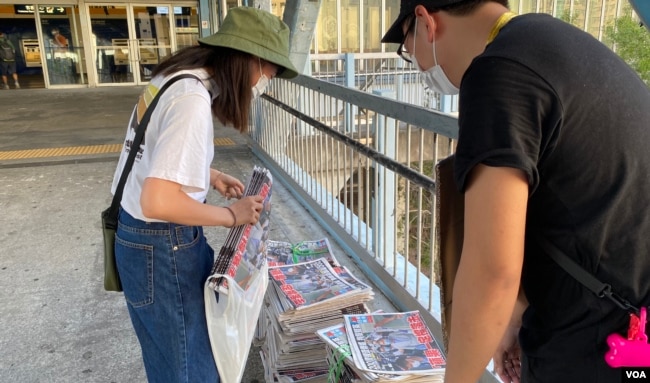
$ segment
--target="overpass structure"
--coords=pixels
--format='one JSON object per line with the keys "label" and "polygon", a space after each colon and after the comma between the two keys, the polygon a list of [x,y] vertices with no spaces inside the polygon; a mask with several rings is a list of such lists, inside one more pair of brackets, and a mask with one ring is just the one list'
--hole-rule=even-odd
{"label": "overpass structure", "polygon": [[[294,81],[278,79],[272,83],[266,95],[256,103],[249,144],[256,158],[272,170],[274,177],[293,198],[278,194],[278,200],[297,201],[308,210],[323,234],[333,239],[372,283],[401,311],[420,310],[438,340],[442,340],[439,271],[436,267],[435,217],[437,210],[435,193],[436,177],[432,165],[454,151],[457,126],[453,113],[444,113],[399,101],[402,90],[417,83],[416,73],[401,68],[397,57],[381,57],[377,63],[342,55],[319,58],[331,62],[334,69],[326,74],[337,81],[318,81],[317,76],[301,76]],[[313,36],[320,2],[293,0],[287,2],[284,18],[293,31],[292,59],[310,72],[308,53]],[[80,338],[86,348],[113,338],[105,333],[116,324],[97,329],[88,329],[86,316],[109,317],[113,321],[122,323],[124,318],[115,315],[121,301],[112,298],[106,307],[93,307],[92,311],[70,310],[86,336]],[[124,373],[132,380],[143,375],[135,354],[128,358],[111,360],[107,368],[105,359],[95,365],[96,371],[123,370],[116,360],[130,366]],[[649,5],[647,0],[631,1],[647,26]],[[68,299],[71,308],[82,301],[97,302],[102,292],[94,291],[92,297],[72,295],[76,299]],[[39,269],[39,265],[32,260],[29,268],[23,265],[32,259],[16,251],[16,262],[23,269]],[[294,230],[302,225],[296,223],[295,212],[286,214],[288,224],[275,233]],[[90,211],[98,211],[106,202],[89,194],[75,200],[94,200]],[[85,286],[94,286],[102,263],[97,259],[94,272],[84,280]],[[44,227],[56,227],[58,215],[50,213],[57,200],[42,209],[52,221]],[[76,333],[69,314],[60,332]],[[40,313],[35,318],[45,318],[56,323],[58,311],[47,311],[45,317]],[[483,383],[497,381],[488,367],[481,379]],[[95,172],[89,167],[87,185],[98,185]],[[42,300],[44,308],[61,297],[47,295]],[[0,369],[0,375],[24,373],[16,368]],[[34,207],[38,206],[30,193],[19,193]],[[23,329],[24,334],[47,328],[40,325]],[[62,291],[84,290],[70,282]],[[58,273],[38,276],[44,281],[54,280]],[[43,354],[59,357],[45,343]],[[33,253],[51,254],[53,249],[37,249]],[[60,239],[62,248],[68,249],[69,239]],[[361,82],[366,85],[364,92],[353,88]],[[75,373],[84,375],[88,381],[90,368]],[[430,102],[445,105],[435,94]],[[84,352],[83,360],[93,360],[92,355]],[[22,215],[11,223],[16,225],[25,219]],[[232,161],[236,156],[231,152],[224,162]],[[24,220],[30,224],[42,226],[43,222]],[[118,339],[114,348],[124,353]],[[95,251],[89,245],[83,255]],[[121,326],[125,334],[130,332],[129,326]],[[24,345],[23,355],[33,351]],[[83,189],[71,182],[70,189]],[[120,125],[117,136],[121,139],[123,130]],[[25,301],[41,299],[29,295]],[[9,381],[40,381],[35,380],[5,379]],[[2,145],[10,145],[12,140],[6,139]],[[107,180],[110,169],[102,173]],[[76,213],[78,209],[72,206],[68,210]],[[93,226],[89,232],[100,234]],[[10,103],[8,91],[3,97]],[[15,306],[3,305],[8,310]]]}

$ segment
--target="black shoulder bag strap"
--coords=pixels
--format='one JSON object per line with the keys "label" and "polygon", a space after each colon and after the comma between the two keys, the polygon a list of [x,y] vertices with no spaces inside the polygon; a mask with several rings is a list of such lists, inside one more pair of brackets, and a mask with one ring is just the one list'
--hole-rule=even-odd
{"label": "black shoulder bag strap", "polygon": [[162,86],[148,107],[136,130],[136,135],[131,146],[130,151],[122,172],[110,207],[108,211],[107,223],[117,226],[117,218],[125,184],[129,175],[142,142],[148,124],[152,114],[161,96],[167,88],[180,79],[189,78],[194,78],[201,82],[200,77],[190,74],[181,74],[170,79]]}
{"label": "black shoulder bag strap", "polygon": [[547,239],[539,235],[540,245],[545,252],[563,269],[570,275],[600,298],[607,298],[619,307],[631,313],[639,315],[640,310],[625,299],[613,291],[611,285],[602,282],[582,267],[567,256],[551,242]]}

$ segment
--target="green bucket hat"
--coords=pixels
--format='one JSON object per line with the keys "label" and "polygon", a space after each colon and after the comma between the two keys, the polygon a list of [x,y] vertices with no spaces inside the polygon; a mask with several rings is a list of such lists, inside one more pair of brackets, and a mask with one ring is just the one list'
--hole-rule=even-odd
{"label": "green bucket hat", "polygon": [[226,47],[248,53],[277,65],[285,69],[276,77],[285,78],[293,78],[299,74],[289,59],[289,45],[290,29],[280,18],[268,12],[253,7],[238,7],[230,9],[219,30],[214,34],[198,40],[201,45]]}

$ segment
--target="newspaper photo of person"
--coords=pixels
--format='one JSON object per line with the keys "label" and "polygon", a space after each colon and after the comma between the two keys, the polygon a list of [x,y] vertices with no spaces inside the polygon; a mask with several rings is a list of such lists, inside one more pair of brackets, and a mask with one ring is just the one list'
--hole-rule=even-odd
{"label": "newspaper photo of person", "polygon": [[345,325],[351,352],[357,367],[362,370],[380,374],[428,374],[442,378],[446,364],[444,354],[418,311],[412,311],[404,313],[381,313],[344,316]]}
{"label": "newspaper photo of person", "polygon": [[313,261],[300,263],[292,265],[274,267],[270,268],[269,273],[273,281],[278,285],[279,289],[294,308],[305,307],[332,297],[338,296],[355,290],[355,287],[347,282],[336,273],[325,259],[320,258]]}

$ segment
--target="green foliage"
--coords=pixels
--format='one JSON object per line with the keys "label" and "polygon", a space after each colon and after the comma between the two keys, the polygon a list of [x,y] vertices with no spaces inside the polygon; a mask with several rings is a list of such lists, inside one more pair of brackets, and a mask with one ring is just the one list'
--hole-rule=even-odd
{"label": "green foliage", "polygon": [[[435,217],[431,214],[434,203],[435,194],[427,190],[422,190],[417,187],[413,186],[409,188],[408,202],[409,200],[409,232],[405,234],[406,222],[406,214],[400,216],[397,223],[399,235],[405,238],[406,244],[406,252],[411,263],[415,265],[419,265],[423,274],[431,278],[430,272],[433,261],[431,255],[433,251],[432,246],[435,241],[432,235],[432,231]],[[434,168],[434,161],[424,161],[421,170],[418,162],[409,163],[411,168],[425,174],[433,174]],[[398,193],[402,196],[405,192],[405,183],[410,181],[402,180],[398,187]],[[421,198],[422,204],[421,208],[419,208],[419,202]],[[418,261],[418,251],[421,255]],[[418,221],[418,216],[420,216],[421,221]]]}
{"label": "green foliage", "polygon": [[576,25],[574,23],[574,21],[575,17],[572,15],[570,11],[566,10],[562,13],[562,14],[558,16],[558,18],[567,23]]}
{"label": "green foliage", "polygon": [[650,32],[636,20],[632,16],[631,11],[627,10],[622,16],[606,27],[605,34],[606,42],[613,44],[614,49],[618,55],[634,69],[648,86],[650,86]]}

